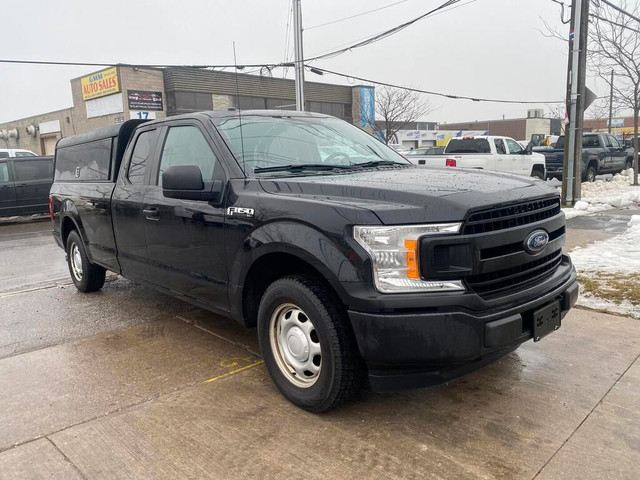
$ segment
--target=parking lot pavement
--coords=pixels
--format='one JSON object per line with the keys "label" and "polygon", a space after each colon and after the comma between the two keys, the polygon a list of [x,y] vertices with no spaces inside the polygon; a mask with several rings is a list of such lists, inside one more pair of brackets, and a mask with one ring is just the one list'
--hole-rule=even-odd
{"label": "parking lot pavement", "polygon": [[624,232],[630,219],[634,215],[640,215],[640,210],[634,209],[613,209],[593,214],[574,217],[567,220],[567,233],[565,249],[570,251],[577,246],[583,246],[598,241],[602,241]]}
{"label": "parking lot pavement", "polygon": [[[362,393],[361,399],[321,416],[294,408],[275,390],[260,359],[254,331],[117,277],[111,280],[100,293],[83,295],[53,279],[48,283],[37,278],[39,287],[0,292],[0,369],[0,479],[31,478],[308,478],[523,478],[640,478],[640,359],[640,321],[575,308],[564,320],[561,329],[538,343],[529,342],[500,361],[453,383],[433,388],[385,394]],[[1,346],[6,341],[19,343],[14,349]],[[36,245],[30,254],[40,254]]]}
{"label": "parking lot pavement", "polygon": [[7,222],[0,222],[0,291],[17,290],[42,283],[68,279],[68,272],[63,252],[53,241],[51,221],[47,219],[25,223]]}

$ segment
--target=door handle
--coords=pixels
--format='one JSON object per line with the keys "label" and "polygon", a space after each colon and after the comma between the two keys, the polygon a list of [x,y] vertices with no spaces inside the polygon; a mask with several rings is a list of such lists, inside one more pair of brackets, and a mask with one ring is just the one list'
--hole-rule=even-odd
{"label": "door handle", "polygon": [[143,209],[143,213],[146,219],[149,220],[154,221],[158,221],[159,219],[159,212],[158,208],[152,207],[153,208]]}

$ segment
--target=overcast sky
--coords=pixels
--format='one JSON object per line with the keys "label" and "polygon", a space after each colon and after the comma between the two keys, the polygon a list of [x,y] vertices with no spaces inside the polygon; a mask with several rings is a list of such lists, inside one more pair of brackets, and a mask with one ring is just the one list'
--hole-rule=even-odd
{"label": "overcast sky", "polygon": [[[233,64],[232,41],[236,42],[238,63],[275,63],[285,60],[285,44],[290,0],[113,0],[106,2],[32,0],[4,2],[1,58],[7,59],[152,64]],[[391,37],[328,60],[316,61],[317,66],[366,78],[449,94],[491,98],[539,101],[562,100],[565,88],[567,59],[566,44],[556,39],[545,38],[538,30],[544,29],[541,17],[565,34],[569,27],[561,24],[559,6],[550,0],[462,0],[457,8],[420,21]],[[37,66],[0,64],[0,122],[12,120],[72,106],[70,79],[98,69],[94,67]],[[445,0],[406,0],[398,4],[370,14],[318,28],[311,28],[304,33],[304,51],[307,58],[347,45],[412,19],[441,4]],[[427,96],[434,110],[424,119],[442,122],[525,117],[527,109],[537,105],[508,105]],[[398,2],[394,0],[302,0],[304,27],[310,27]],[[307,80],[345,84],[348,80],[328,75],[321,77],[307,72]],[[588,81],[588,86],[600,96],[608,93]],[[275,70],[272,75],[282,77],[282,70]],[[293,70],[289,69],[288,78],[293,78]]]}

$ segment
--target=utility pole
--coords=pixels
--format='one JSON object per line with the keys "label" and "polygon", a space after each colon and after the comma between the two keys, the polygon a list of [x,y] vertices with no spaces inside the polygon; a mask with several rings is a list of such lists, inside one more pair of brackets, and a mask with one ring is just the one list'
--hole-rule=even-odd
{"label": "utility pole", "polygon": [[611,133],[612,126],[613,102],[613,94],[614,74],[614,70],[611,71],[610,89],[609,116],[608,129],[608,133]]}
{"label": "utility pole", "polygon": [[301,0],[293,0],[294,39],[295,61],[295,80],[296,102],[296,110],[301,111],[305,111],[304,88],[304,79],[303,32],[302,23]]}
{"label": "utility pole", "polygon": [[586,56],[586,50],[588,39],[588,20],[589,0],[572,0],[571,30],[569,39],[570,53],[570,63],[568,75],[569,86],[567,103],[569,107],[569,128],[565,130],[565,144],[563,168],[562,204],[572,206],[580,199],[582,164],[581,160],[582,152],[582,137],[585,102]]}

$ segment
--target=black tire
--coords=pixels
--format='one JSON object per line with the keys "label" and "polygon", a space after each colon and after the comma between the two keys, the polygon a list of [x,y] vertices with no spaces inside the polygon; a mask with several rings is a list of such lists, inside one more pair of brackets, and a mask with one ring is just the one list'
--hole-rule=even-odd
{"label": "black tire", "polygon": [[590,165],[587,170],[586,174],[585,181],[590,182],[595,182],[595,178],[597,174],[596,168],[592,165]]}
{"label": "black tire", "polygon": [[633,168],[633,160],[628,158],[625,164],[625,170],[627,170]]}
{"label": "black tire", "polygon": [[[315,413],[325,412],[351,399],[358,392],[362,382],[364,371],[355,340],[344,308],[334,294],[321,284],[308,276],[292,275],[275,281],[266,290],[261,300],[258,315],[258,337],[265,364],[275,385],[286,398],[299,407]],[[304,362],[312,368],[311,361],[320,372],[303,371],[299,375],[285,356],[296,355],[296,349],[301,357],[298,367]],[[278,338],[287,343],[282,349],[279,345]],[[310,330],[306,334],[298,326]],[[306,360],[304,345],[306,345]]]}
{"label": "black tire", "polygon": [[71,278],[77,289],[83,292],[92,292],[101,289],[105,282],[106,271],[103,267],[90,263],[87,256],[83,241],[77,231],[73,230],[69,235],[66,243],[67,261]]}

